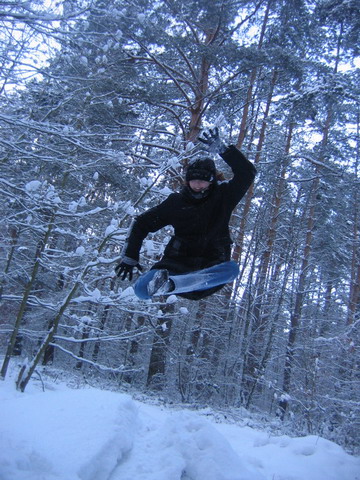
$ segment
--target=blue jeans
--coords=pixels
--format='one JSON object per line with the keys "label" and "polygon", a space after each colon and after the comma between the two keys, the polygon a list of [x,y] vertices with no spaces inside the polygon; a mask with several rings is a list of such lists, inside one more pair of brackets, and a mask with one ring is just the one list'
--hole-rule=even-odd
{"label": "blue jeans", "polygon": [[[233,261],[228,261],[205,269],[187,273],[185,274],[173,274],[169,271],[169,277],[173,282],[175,286],[175,289],[167,293],[167,295],[177,294],[189,292],[205,290],[231,282],[239,275],[239,267],[237,263]],[[156,269],[153,269],[140,276],[134,286],[135,294],[141,299],[150,299],[147,289],[148,284],[152,279],[157,271]]]}

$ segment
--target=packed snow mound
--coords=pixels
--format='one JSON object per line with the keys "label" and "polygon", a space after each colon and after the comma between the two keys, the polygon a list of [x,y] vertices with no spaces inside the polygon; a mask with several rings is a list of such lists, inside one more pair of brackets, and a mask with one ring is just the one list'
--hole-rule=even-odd
{"label": "packed snow mound", "polygon": [[147,421],[137,432],[134,445],[134,452],[142,452],[141,455],[132,454],[127,461],[119,465],[114,480],[175,480],[179,479],[204,480],[265,480],[264,476],[252,467],[247,467],[224,437],[211,424],[192,412],[169,412],[164,418]]}
{"label": "packed snow mound", "polygon": [[340,480],[360,480],[360,459],[349,455],[338,445],[318,437],[291,438],[287,436],[275,437],[255,429],[211,421],[199,413],[183,409],[169,409],[136,401],[128,395],[90,388],[74,390],[62,385],[46,384],[44,393],[36,384],[30,385],[25,393],[16,392],[12,380],[0,381],[0,480]]}

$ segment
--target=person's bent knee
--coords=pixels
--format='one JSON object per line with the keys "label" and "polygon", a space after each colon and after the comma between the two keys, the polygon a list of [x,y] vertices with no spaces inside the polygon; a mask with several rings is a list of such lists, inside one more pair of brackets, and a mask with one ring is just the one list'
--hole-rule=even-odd
{"label": "person's bent knee", "polygon": [[234,276],[237,276],[239,273],[240,272],[239,265],[237,262],[233,261],[229,261],[229,268],[231,272]]}
{"label": "person's bent knee", "polygon": [[139,299],[146,300],[151,298],[148,294],[146,286],[144,288],[144,285],[138,285],[137,283],[133,286],[135,294]]}
{"label": "person's bent knee", "polygon": [[149,283],[153,277],[156,271],[157,270],[149,270],[149,271],[139,277],[135,284],[133,288],[134,288],[135,295],[139,298],[143,300],[147,300],[151,298],[151,297],[148,293],[147,287]]}

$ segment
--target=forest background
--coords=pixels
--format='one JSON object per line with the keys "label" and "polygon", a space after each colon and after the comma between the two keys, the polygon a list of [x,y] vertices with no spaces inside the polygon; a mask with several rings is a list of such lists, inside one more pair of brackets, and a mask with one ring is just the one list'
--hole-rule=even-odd
{"label": "forest background", "polygon": [[[73,376],[77,381],[152,394],[165,400],[228,410],[245,408],[268,418],[275,417],[294,432],[320,434],[357,453],[360,427],[359,326],[360,288],[360,255],[359,248],[360,4],[355,0],[186,0],[104,0],[20,1],[0,2],[0,150],[0,190],[2,210],[0,236],[0,346],[2,354],[1,376],[5,379],[12,356],[18,364],[17,388],[23,392],[31,376],[45,371]],[[235,144],[257,165],[258,177],[232,217],[233,256],[242,270],[236,282],[206,300],[193,302],[171,296],[144,302],[135,298],[130,285],[113,276],[132,217],[180,188],[185,164],[199,152],[198,133],[206,126],[218,126],[225,142]],[[145,240],[141,263],[147,268],[159,257],[172,229],[164,229]],[[217,167],[229,178],[223,162],[217,157]]]}

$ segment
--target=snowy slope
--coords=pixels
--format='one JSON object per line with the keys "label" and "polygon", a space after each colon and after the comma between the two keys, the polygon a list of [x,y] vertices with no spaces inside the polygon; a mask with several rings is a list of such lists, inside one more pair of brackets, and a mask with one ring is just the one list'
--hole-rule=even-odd
{"label": "snowy slope", "polygon": [[360,480],[360,459],[346,454],[342,448],[333,443],[318,437],[291,438],[287,436],[275,437],[248,427],[215,423],[192,411],[168,409],[135,401],[128,395],[94,389],[72,390],[62,385],[48,385],[45,393],[32,384],[25,393],[16,392],[11,380],[0,382],[0,480]]}

